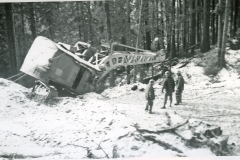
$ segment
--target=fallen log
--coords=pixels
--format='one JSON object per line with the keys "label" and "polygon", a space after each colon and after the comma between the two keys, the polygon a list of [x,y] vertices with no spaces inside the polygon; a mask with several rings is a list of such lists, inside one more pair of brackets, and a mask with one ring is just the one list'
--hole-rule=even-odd
{"label": "fallen log", "polygon": [[225,156],[226,154],[227,147],[227,143],[229,138],[229,136],[221,136],[219,137],[214,137],[209,139],[207,143],[207,144],[210,148],[210,149],[215,155],[220,156]]}
{"label": "fallen log", "polygon": [[184,49],[186,50],[177,54],[181,54],[193,48],[197,47],[200,43],[196,43],[198,44],[195,44],[191,46],[186,49]]}
{"label": "fallen log", "polygon": [[144,84],[149,83],[147,82],[151,79],[154,79],[155,81],[159,79],[162,75],[163,74],[158,74],[148,77],[144,78],[143,81]]}
{"label": "fallen log", "polygon": [[184,63],[184,64],[177,68],[182,68],[186,66],[193,58],[190,58],[189,60]]}
{"label": "fallen log", "polygon": [[183,122],[177,125],[163,129],[155,131],[151,131],[146,129],[142,129],[138,128],[135,124],[135,128],[138,130],[136,131],[142,132],[155,133],[156,134],[168,132],[172,132],[176,129],[186,124],[187,124],[189,119],[188,119]]}
{"label": "fallen log", "polygon": [[148,140],[158,144],[160,146],[164,147],[165,149],[169,149],[173,151],[175,151],[179,153],[183,153],[183,151],[177,148],[172,145],[160,140],[157,140],[155,136],[151,135],[143,135],[144,138]]}

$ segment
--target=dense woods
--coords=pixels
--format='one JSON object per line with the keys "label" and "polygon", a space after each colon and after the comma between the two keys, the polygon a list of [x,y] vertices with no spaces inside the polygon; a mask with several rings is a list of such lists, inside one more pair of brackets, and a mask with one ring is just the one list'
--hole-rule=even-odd
{"label": "dense woods", "polygon": [[[154,51],[165,49],[168,57],[172,58],[177,57],[190,57],[194,54],[195,49],[199,48],[202,53],[208,52],[211,48],[211,45],[218,47],[218,53],[216,57],[218,67],[224,67],[225,63],[224,59],[226,43],[230,40],[239,37],[240,29],[240,18],[239,11],[240,5],[240,0],[116,0],[112,1],[97,1],[59,2],[16,3],[0,3],[0,77],[8,77],[18,73],[22,63],[34,39],[38,36],[44,36],[56,42],[61,42],[73,45],[78,41],[91,41],[92,45],[97,45],[99,40],[107,42],[115,41],[132,46]],[[144,68],[140,66],[136,66],[135,70]],[[111,72],[111,76],[114,77],[114,72]],[[158,38],[158,41],[153,40]]]}

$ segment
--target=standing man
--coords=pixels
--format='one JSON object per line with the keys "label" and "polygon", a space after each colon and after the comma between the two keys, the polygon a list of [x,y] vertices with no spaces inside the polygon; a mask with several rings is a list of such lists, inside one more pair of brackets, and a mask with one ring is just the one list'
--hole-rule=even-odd
{"label": "standing man", "polygon": [[176,82],[176,104],[174,105],[179,105],[179,103],[182,103],[182,93],[184,89],[184,80],[182,76],[180,71],[177,72],[178,78]]}
{"label": "standing man", "polygon": [[146,106],[145,111],[149,111],[149,114],[153,113],[152,112],[153,100],[154,102],[155,96],[155,92],[153,87],[154,83],[154,81],[152,78],[149,82],[149,83],[146,90],[145,97],[147,101],[147,102]]}
{"label": "standing man", "polygon": [[163,83],[162,92],[163,94],[164,92],[164,88],[165,90],[164,105],[162,108],[163,109],[167,108],[165,106],[167,102],[168,96],[170,99],[170,106],[171,108],[172,100],[172,93],[174,92],[175,84],[175,83],[172,77],[171,78],[171,73],[168,71],[165,72],[166,77]]}

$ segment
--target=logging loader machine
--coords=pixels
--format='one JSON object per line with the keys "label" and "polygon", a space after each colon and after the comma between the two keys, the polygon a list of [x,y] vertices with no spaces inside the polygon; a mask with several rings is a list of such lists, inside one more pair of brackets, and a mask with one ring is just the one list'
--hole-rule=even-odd
{"label": "logging loader machine", "polygon": [[[48,87],[53,86],[58,90],[67,90],[75,94],[83,94],[89,92],[97,92],[98,88],[110,71],[117,68],[122,66],[143,64],[159,62],[163,62],[166,56],[164,52],[160,51],[156,53],[146,50],[144,50],[121,44],[114,42],[110,44],[101,44],[101,47],[106,49],[99,51],[93,51],[92,46],[88,43],[78,41],[75,46],[71,46],[63,43],[56,43],[44,37],[38,36],[34,41],[30,49],[27,54],[21,67],[20,71],[26,74],[31,76],[40,81]],[[136,52],[126,51],[115,51],[116,46],[119,46],[125,50],[128,49],[134,50]],[[89,58],[86,58],[90,51],[95,53]]]}

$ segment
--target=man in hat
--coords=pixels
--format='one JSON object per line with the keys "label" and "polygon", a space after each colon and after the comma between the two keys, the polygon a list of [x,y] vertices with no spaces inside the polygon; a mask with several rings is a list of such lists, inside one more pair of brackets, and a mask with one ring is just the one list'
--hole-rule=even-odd
{"label": "man in hat", "polygon": [[184,89],[184,80],[182,76],[180,71],[177,72],[178,77],[176,83],[176,101],[175,105],[179,105],[179,103],[182,103],[182,93]]}
{"label": "man in hat", "polygon": [[155,96],[155,92],[153,87],[154,83],[154,80],[152,79],[150,80],[145,93],[145,97],[147,101],[147,102],[146,106],[145,111],[149,111],[149,114],[153,113],[152,112],[153,100],[154,102]]}
{"label": "man in hat", "polygon": [[165,89],[164,104],[165,105],[161,108],[163,109],[167,108],[165,106],[167,102],[168,96],[170,100],[170,106],[171,108],[172,100],[172,93],[174,92],[175,84],[175,83],[172,77],[171,78],[171,73],[168,71],[165,72],[166,77],[164,81],[163,82],[162,92],[163,94]]}

